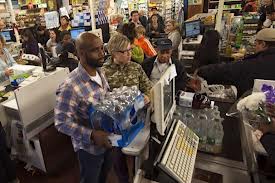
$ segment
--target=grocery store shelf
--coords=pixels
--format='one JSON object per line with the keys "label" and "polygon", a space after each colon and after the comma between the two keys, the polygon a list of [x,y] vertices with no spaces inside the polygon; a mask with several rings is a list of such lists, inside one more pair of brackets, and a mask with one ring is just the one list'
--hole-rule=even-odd
{"label": "grocery store shelf", "polygon": [[[241,0],[227,0],[223,2],[226,2],[224,3],[228,2],[232,2],[241,3]],[[220,1],[211,1],[208,3],[218,3]]]}
{"label": "grocery store shelf", "polygon": [[225,8],[224,11],[226,11],[229,10],[227,11],[232,10],[241,10],[241,8]]}

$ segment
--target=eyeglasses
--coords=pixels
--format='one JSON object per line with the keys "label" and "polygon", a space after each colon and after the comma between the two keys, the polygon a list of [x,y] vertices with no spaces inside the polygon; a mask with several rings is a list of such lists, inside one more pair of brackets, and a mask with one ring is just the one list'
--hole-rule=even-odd
{"label": "eyeglasses", "polygon": [[130,53],[132,52],[132,48],[129,48],[131,49],[116,51],[121,53],[124,54],[127,52]]}

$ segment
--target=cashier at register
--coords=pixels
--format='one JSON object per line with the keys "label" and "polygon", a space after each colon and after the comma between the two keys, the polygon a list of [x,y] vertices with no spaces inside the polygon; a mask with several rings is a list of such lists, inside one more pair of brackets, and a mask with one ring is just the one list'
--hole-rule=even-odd
{"label": "cashier at register", "polygon": [[[233,85],[237,87],[238,93],[239,98],[243,93],[252,88],[254,83],[254,79],[258,79],[275,80],[275,29],[266,28],[262,30],[257,33],[256,38],[255,54],[249,56],[242,61],[232,63],[224,64],[218,64],[210,65],[202,67],[197,70],[197,75],[203,78],[210,84],[216,84]],[[200,80],[193,80],[194,85],[200,86]],[[201,90],[198,87],[197,90]]]}
{"label": "cashier at register", "polygon": [[57,130],[71,137],[73,146],[78,156],[80,167],[80,183],[94,183],[105,182],[108,173],[112,167],[112,163],[110,153],[111,144],[108,138],[108,133],[100,130],[92,129],[90,122],[89,123],[88,109],[90,105],[94,105],[100,101],[109,89],[109,87],[106,79],[102,73],[100,68],[104,62],[104,53],[103,44],[100,38],[91,33],[85,32],[80,34],[76,42],[77,51],[79,55],[80,61],[78,68],[71,72],[67,78],[57,91],[57,101],[55,109],[55,125]]}
{"label": "cashier at register", "polygon": [[9,76],[13,74],[13,70],[11,69],[8,68],[10,67],[17,63],[15,61],[9,52],[4,46],[5,46],[5,40],[3,36],[1,34],[0,36],[0,82],[4,82],[4,81],[9,79]]}
{"label": "cashier at register", "polygon": [[182,63],[176,60],[172,60],[171,55],[172,57],[172,41],[169,39],[160,39],[156,42],[157,48],[157,56],[146,59],[143,63],[142,66],[145,72],[149,78],[153,83],[154,84],[158,81],[165,72],[168,67],[172,64],[175,64],[177,75],[175,79],[176,85],[176,92],[179,90],[184,90],[186,86],[186,83],[188,78],[185,71],[184,66]]}

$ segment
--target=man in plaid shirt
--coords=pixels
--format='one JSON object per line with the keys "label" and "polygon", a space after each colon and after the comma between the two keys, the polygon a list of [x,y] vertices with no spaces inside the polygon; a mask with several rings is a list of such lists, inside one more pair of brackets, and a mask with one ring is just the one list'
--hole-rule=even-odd
{"label": "man in plaid shirt", "polygon": [[57,91],[57,103],[55,109],[55,125],[57,130],[71,137],[74,148],[77,153],[80,165],[80,169],[81,183],[93,183],[104,182],[111,167],[111,162],[112,162],[110,154],[111,143],[108,139],[109,134],[103,131],[95,129],[92,129],[89,119],[88,112],[88,108],[91,104],[94,105],[102,99],[109,88],[107,81],[99,69],[104,64],[104,56],[103,43],[98,37],[93,34],[85,32],[79,36],[76,42],[77,51],[80,59],[80,62],[78,66],[69,76],[59,88]]}

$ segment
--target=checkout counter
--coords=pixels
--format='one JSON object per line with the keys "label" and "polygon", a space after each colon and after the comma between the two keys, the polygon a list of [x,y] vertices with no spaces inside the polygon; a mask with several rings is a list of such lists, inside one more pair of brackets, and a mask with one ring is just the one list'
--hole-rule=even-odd
{"label": "checkout counter", "polygon": [[[11,152],[15,157],[29,165],[48,173],[57,171],[64,162],[69,161],[73,161],[74,153],[71,143],[70,138],[62,134],[58,133],[54,126],[54,109],[56,98],[56,91],[58,87],[65,79],[69,75],[69,70],[66,68],[58,68],[51,72],[44,72],[42,67],[23,65],[15,65],[32,75],[19,84],[19,87],[14,88],[10,85],[10,81],[1,84],[1,88],[6,90],[9,94],[3,95],[8,97],[6,100],[1,102],[0,109],[0,120],[7,134],[11,147]],[[63,153],[65,150],[67,153]]]}
{"label": "checkout counter", "polygon": [[[198,150],[194,167],[192,182],[227,183],[249,183],[253,181],[258,182],[256,174],[255,159],[252,161],[250,157],[255,158],[255,153],[251,155],[251,137],[245,129],[244,126],[244,121],[238,117],[232,115],[228,112],[231,107],[236,101],[234,100],[227,100],[217,99],[214,104],[219,107],[220,114],[223,119],[222,123],[224,134],[222,145],[222,151],[218,153],[209,153]],[[140,141],[139,146],[149,147],[149,155],[148,159],[136,166],[134,183],[161,182],[159,183],[166,182],[173,183],[177,182],[175,178],[162,171],[157,165],[156,160],[162,150],[162,146],[165,140],[166,136],[159,136],[159,142],[156,142],[155,134],[157,133],[156,126],[155,124],[151,123],[150,128],[150,138],[144,138],[149,140],[147,146],[147,141]],[[179,113],[184,114],[188,108],[177,105],[176,110],[172,118],[175,119],[179,119]],[[139,134],[135,140],[141,138]],[[128,146],[134,145],[132,143]]]}
{"label": "checkout counter", "polygon": [[[198,151],[196,159],[195,168],[193,174],[193,180],[191,181],[197,182],[201,181],[210,182],[233,183],[251,182],[250,176],[246,162],[246,154],[242,151],[242,147],[245,147],[245,145],[241,146],[244,140],[241,136],[241,121],[234,117],[230,117],[226,116],[226,112],[231,107],[232,103],[215,102],[219,107],[222,117],[224,117],[224,121],[222,122],[224,131],[224,135],[222,147],[222,152],[215,154]],[[137,172],[136,177],[135,183],[141,183],[145,180],[140,177],[152,178],[146,174],[148,169],[150,170],[155,160],[150,158],[146,161],[143,167],[145,171],[141,169]],[[177,108],[184,113],[185,108],[177,105]],[[162,178],[163,182],[174,182],[169,179]],[[150,146],[150,150],[154,149],[155,150],[159,148],[154,147]]]}

